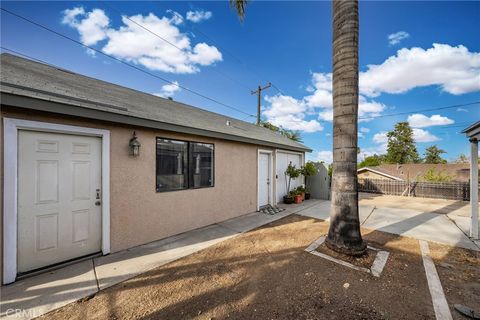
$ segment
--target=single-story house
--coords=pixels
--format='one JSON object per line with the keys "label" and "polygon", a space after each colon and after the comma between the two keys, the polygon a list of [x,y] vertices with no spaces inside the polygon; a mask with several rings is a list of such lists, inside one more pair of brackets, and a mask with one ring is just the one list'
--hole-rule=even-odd
{"label": "single-story house", "polygon": [[365,167],[357,169],[358,179],[381,179],[401,181],[414,181],[422,178],[427,172],[433,168],[435,174],[440,173],[452,177],[452,181],[461,182],[468,182],[470,178],[470,165],[468,164],[384,164],[377,166]]}
{"label": "single-story house", "polygon": [[0,123],[2,200],[2,280],[3,284],[14,282],[18,276],[93,254],[109,254],[255,211],[265,205],[279,203],[286,192],[284,172],[289,162],[301,166],[310,148],[264,128],[215,113],[74,73],[66,70],[7,54],[1,54],[1,119]]}

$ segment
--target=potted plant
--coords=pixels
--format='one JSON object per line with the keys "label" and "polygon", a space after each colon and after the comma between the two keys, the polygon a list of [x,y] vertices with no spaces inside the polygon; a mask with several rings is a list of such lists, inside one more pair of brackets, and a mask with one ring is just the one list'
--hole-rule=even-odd
{"label": "potted plant", "polygon": [[311,197],[310,188],[306,187],[305,190],[305,200],[309,200]]}
{"label": "potted plant", "polygon": [[294,194],[291,192],[288,193],[288,194],[283,197],[283,200],[285,204],[290,204],[294,203]]}
{"label": "potted plant", "polygon": [[[317,174],[318,171],[317,168],[313,162],[309,161],[301,168],[301,172],[302,174],[305,178],[305,182],[307,185],[307,180],[309,176],[313,176]],[[307,200],[311,198],[310,188],[306,187],[305,190],[305,199]]]}
{"label": "potted plant", "polygon": [[294,203],[296,204],[300,204],[302,201],[302,197],[301,193],[297,190],[293,191],[294,195],[295,193],[294,199]]}
{"label": "potted plant", "polygon": [[284,197],[284,203],[290,204],[291,199],[295,200],[294,199],[295,194],[291,192],[290,188],[291,184],[291,180],[299,177],[301,173],[301,169],[297,169],[295,165],[294,165],[290,162],[284,174],[285,174],[286,179],[285,179],[287,195],[285,196]]}
{"label": "potted plant", "polygon": [[296,191],[301,195],[302,201],[305,200],[306,190],[305,186],[303,185],[302,185],[298,187],[297,186]]}

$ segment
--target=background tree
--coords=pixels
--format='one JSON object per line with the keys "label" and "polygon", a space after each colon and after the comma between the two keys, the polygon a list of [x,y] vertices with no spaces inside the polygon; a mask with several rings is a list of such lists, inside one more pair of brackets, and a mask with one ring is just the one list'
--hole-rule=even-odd
{"label": "background tree", "polygon": [[447,152],[439,148],[435,145],[433,145],[425,149],[425,156],[424,161],[425,163],[434,164],[443,164],[448,162],[440,156],[443,154]]}
{"label": "background tree", "polygon": [[432,167],[425,172],[423,176],[422,176],[418,179],[419,181],[432,182],[451,182],[453,179],[455,177],[440,171],[436,172],[434,167]]}
{"label": "background tree", "polygon": [[369,167],[376,166],[383,164],[385,161],[385,155],[380,155],[374,154],[374,155],[366,157],[365,157],[363,161],[362,161],[358,164],[358,168],[366,167],[369,166]]}
{"label": "background tree", "polygon": [[387,147],[386,162],[394,164],[417,163],[421,161],[418,154],[413,136],[413,131],[408,122],[400,122],[395,125],[394,130],[387,133],[388,141]]}
{"label": "background tree", "polygon": [[460,164],[467,164],[469,163],[469,159],[468,158],[465,154],[460,154],[459,157],[453,162]]}

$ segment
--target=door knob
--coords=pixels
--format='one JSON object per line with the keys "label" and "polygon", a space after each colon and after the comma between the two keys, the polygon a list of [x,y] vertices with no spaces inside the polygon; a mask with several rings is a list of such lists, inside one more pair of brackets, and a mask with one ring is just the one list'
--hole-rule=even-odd
{"label": "door knob", "polygon": [[96,206],[100,206],[101,204],[101,202],[100,201],[96,201],[95,204]]}

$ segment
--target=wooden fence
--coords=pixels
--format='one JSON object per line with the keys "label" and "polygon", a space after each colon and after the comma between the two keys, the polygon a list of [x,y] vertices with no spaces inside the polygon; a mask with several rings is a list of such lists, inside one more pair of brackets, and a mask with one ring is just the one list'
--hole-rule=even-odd
{"label": "wooden fence", "polygon": [[362,192],[383,194],[392,195],[398,195],[431,198],[437,198],[468,201],[470,197],[470,187],[468,182],[444,182],[440,183],[428,182],[412,182],[380,179],[358,179],[358,191]]}

